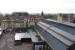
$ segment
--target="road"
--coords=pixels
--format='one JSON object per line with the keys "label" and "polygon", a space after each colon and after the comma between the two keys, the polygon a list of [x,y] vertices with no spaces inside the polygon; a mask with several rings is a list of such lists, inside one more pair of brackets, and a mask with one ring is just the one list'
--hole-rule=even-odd
{"label": "road", "polygon": [[23,43],[22,45],[15,46],[14,43],[14,33],[6,33],[1,37],[0,42],[0,50],[32,50],[32,44],[28,43],[30,44],[27,43]]}

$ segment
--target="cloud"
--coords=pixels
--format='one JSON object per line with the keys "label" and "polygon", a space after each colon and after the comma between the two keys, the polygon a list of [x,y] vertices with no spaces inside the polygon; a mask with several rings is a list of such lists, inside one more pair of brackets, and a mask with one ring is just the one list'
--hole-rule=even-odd
{"label": "cloud", "polygon": [[75,10],[75,0],[0,0],[0,12],[5,13],[11,13],[15,11],[26,11],[32,13],[40,13],[42,10],[46,13],[62,13],[60,12],[67,13],[75,13],[74,10],[75,12],[74,8]]}

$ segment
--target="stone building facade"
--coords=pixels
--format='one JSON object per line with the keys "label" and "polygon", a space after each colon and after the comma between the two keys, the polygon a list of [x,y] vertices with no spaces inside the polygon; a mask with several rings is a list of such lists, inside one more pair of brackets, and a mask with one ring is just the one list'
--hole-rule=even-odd
{"label": "stone building facade", "polygon": [[75,23],[74,21],[75,19],[75,15],[71,14],[58,14],[57,16],[57,20],[60,22],[68,22]]}
{"label": "stone building facade", "polygon": [[3,18],[1,22],[1,28],[4,29],[13,28],[11,29],[16,28],[24,28],[32,26],[35,26],[37,22],[41,21],[42,19],[43,21],[43,17],[42,16],[32,15],[26,15],[22,14],[24,15],[19,14],[22,16],[11,14],[13,15],[8,15]]}

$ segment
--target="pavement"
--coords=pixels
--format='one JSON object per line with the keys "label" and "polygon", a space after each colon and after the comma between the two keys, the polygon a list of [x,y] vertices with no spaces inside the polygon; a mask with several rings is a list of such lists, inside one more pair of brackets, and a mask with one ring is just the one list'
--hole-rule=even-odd
{"label": "pavement", "polygon": [[15,46],[14,43],[14,33],[3,33],[5,34],[1,37],[0,42],[0,50],[32,50],[32,44],[30,43],[24,43],[21,45]]}

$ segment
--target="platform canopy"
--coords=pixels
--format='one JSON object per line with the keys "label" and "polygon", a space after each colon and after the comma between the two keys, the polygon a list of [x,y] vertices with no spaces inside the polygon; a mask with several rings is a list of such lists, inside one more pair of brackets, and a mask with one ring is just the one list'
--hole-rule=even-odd
{"label": "platform canopy", "polygon": [[31,38],[31,36],[27,33],[16,33],[15,36],[15,40],[21,40],[23,38]]}

